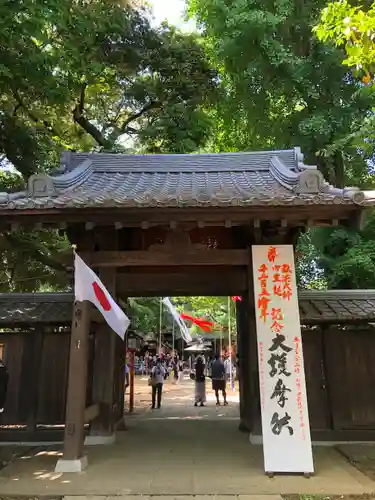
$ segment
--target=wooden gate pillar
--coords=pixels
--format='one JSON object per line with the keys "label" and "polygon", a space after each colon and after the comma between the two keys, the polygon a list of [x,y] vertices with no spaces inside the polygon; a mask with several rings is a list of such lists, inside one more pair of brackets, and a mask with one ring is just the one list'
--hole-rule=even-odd
{"label": "wooden gate pillar", "polygon": [[[99,323],[95,325],[94,352],[92,392],[92,402],[100,404],[100,415],[90,423],[90,435],[86,439],[86,444],[110,444],[115,441],[114,430],[114,420],[115,404],[114,393],[116,361],[116,354],[117,334],[111,329],[107,323]],[[100,278],[110,294],[115,298],[115,286],[116,268],[101,269]]]}
{"label": "wooden gate pillar", "polygon": [[[116,383],[118,358],[117,353],[118,341],[123,342],[111,328],[105,323],[100,323],[95,326],[94,347],[93,380],[92,385],[92,402],[100,404],[100,415],[90,423],[90,435],[86,439],[86,444],[112,444],[115,440],[114,429],[117,412],[118,398],[114,393],[118,384]],[[118,231],[111,227],[102,227],[95,235],[95,250],[118,250]],[[101,268],[98,273],[101,280],[108,291],[116,301],[116,279],[117,271],[115,267]]]}
{"label": "wooden gate pillar", "polygon": [[247,324],[247,316],[246,312],[247,302],[247,298],[246,294],[242,297],[242,301],[236,302],[237,324],[238,359],[239,361],[239,381],[240,403],[240,419],[239,430],[246,432],[250,432],[251,424],[251,405],[250,382],[250,362],[250,357],[249,338]]}
{"label": "wooden gate pillar", "polygon": [[260,414],[258,366],[256,323],[256,306],[253,288],[253,274],[251,248],[249,250],[249,263],[247,267],[247,292],[245,293],[241,302],[237,302],[239,331],[240,379],[240,430],[247,432],[256,432],[261,421]]}
{"label": "wooden gate pillar", "polygon": [[84,302],[75,302],[74,307],[71,334],[69,368],[66,409],[65,433],[64,438],[64,450],[62,459],[58,460],[55,470],[57,472],[81,472],[87,465],[87,458],[83,455],[84,435],[84,416],[86,404],[86,393],[88,362],[88,343],[90,320],[91,304],[86,301]]}

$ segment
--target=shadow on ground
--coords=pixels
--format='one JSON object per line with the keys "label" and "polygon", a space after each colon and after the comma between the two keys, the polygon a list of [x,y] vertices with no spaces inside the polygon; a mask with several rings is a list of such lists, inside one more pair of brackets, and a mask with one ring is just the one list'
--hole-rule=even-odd
{"label": "shadow on ground", "polygon": [[37,453],[26,453],[0,472],[0,497],[6,495],[48,496],[73,495],[239,495],[296,494],[304,493],[323,496],[332,495],[374,493],[375,483],[353,467],[335,449],[321,448],[314,450],[316,473],[310,480],[300,476],[277,476],[271,479],[264,475],[262,447],[250,445],[247,435],[238,431],[238,403],[232,401],[228,407],[217,407],[210,399],[206,408],[195,408],[191,401],[192,385],[188,383],[164,396],[163,409],[151,411],[148,403],[138,407],[135,415],[127,418],[127,431],[117,433],[117,441],[114,445],[86,447],[89,464],[88,469],[79,474],[58,474],[54,472],[55,462],[61,454],[61,448],[49,448]]}

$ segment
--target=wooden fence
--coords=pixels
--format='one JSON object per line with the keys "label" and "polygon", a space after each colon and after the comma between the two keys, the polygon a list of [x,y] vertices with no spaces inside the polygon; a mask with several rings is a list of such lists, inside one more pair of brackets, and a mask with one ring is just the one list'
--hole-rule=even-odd
{"label": "wooden fence", "polygon": [[303,340],[308,402],[310,417],[310,424],[314,439],[351,440],[374,440],[375,433],[375,329],[371,328],[348,327],[344,328],[315,329],[304,331]]}
{"label": "wooden fence", "polygon": [[[58,440],[62,438],[65,419],[65,406],[69,359],[70,333],[70,327],[49,327],[45,325],[37,325],[30,330],[20,330],[7,333],[0,333],[0,347],[4,361],[8,369],[10,375],[6,402],[4,412],[0,418],[0,441]],[[90,396],[91,388],[89,384],[86,403],[90,404]],[[92,336],[89,346],[92,350]],[[93,369],[90,363],[89,371]]]}
{"label": "wooden fence", "polygon": [[[303,330],[303,338],[307,391],[311,426],[313,439],[328,440],[375,440],[375,328],[332,328],[322,329],[317,327]],[[0,350],[10,374],[10,379],[6,404],[0,422],[0,441],[16,441],[57,440],[62,439],[65,413],[65,404],[68,370],[70,333],[68,327],[52,328],[45,325],[36,326],[31,330],[20,330],[7,333],[0,333]],[[86,407],[91,405],[93,351],[94,337],[90,335],[90,359]]]}

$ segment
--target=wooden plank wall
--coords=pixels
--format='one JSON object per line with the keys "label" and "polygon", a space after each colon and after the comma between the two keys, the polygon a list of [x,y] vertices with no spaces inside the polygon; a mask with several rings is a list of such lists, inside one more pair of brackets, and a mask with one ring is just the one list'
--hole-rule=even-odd
{"label": "wooden plank wall", "polygon": [[68,373],[69,359],[70,335],[54,333],[46,333],[44,337],[40,367],[38,385],[38,395],[36,419],[36,424],[62,424],[65,420],[65,405]]}
{"label": "wooden plank wall", "polygon": [[22,332],[15,332],[11,334],[0,334],[0,344],[4,344],[4,360],[9,372],[9,382],[7,396],[4,412],[1,417],[1,425],[27,425],[33,427],[39,424],[55,425],[64,423],[65,417],[65,403],[67,380],[67,371],[69,360],[69,352],[70,334],[66,332],[45,332],[41,326],[34,331]]}
{"label": "wooden plank wall", "polygon": [[[318,328],[311,330],[303,331],[303,342],[307,391],[311,429],[319,431],[331,431],[335,439],[345,435],[345,439],[356,439],[356,432],[363,431],[375,431],[375,354],[375,330],[368,328],[327,328],[323,331]],[[366,433],[361,433],[361,439],[367,439]],[[368,439],[374,439],[374,434],[369,434]]]}
{"label": "wooden plank wall", "polygon": [[344,330],[332,329],[325,332],[325,337],[327,357],[326,367],[333,422],[333,426],[335,430],[375,429],[375,330],[371,329],[354,330],[350,329]]}
{"label": "wooden plank wall", "polygon": [[[345,440],[355,439],[361,431],[361,439],[373,439],[375,434],[375,357],[375,329],[326,329],[314,328],[303,330],[303,339],[307,392],[312,433],[317,432],[325,439],[338,439],[345,434]],[[5,410],[1,417],[0,425],[18,425],[27,426],[29,430],[40,424],[55,425],[64,423],[70,332],[46,332],[42,327],[34,331],[0,334],[0,345],[4,345],[4,360],[10,374],[10,382]],[[91,404],[90,397],[92,388],[88,387],[87,405]],[[89,367],[89,385],[92,378],[92,361]],[[91,360],[93,356],[93,350],[91,345]]]}

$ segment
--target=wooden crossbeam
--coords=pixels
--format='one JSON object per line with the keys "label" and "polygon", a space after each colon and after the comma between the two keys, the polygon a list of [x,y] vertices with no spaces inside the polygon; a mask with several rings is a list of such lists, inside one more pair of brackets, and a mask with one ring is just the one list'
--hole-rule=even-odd
{"label": "wooden crossbeam", "polygon": [[136,272],[134,273],[119,273],[117,279],[117,291],[122,296],[129,296],[170,294],[172,289],[175,294],[180,295],[241,295],[247,289],[246,272],[243,268],[236,267],[229,271],[218,268],[217,273],[207,273],[201,268],[198,270],[202,272],[153,273]]}
{"label": "wooden crossbeam", "polygon": [[[161,266],[216,266],[220,265],[235,266],[243,266],[248,264],[249,256],[249,252],[245,249],[223,250],[211,250],[192,249],[185,251],[168,252],[164,251],[101,251],[89,253],[84,252],[79,254],[88,265],[95,268],[112,267]],[[72,263],[72,256],[69,256],[67,264]]]}

